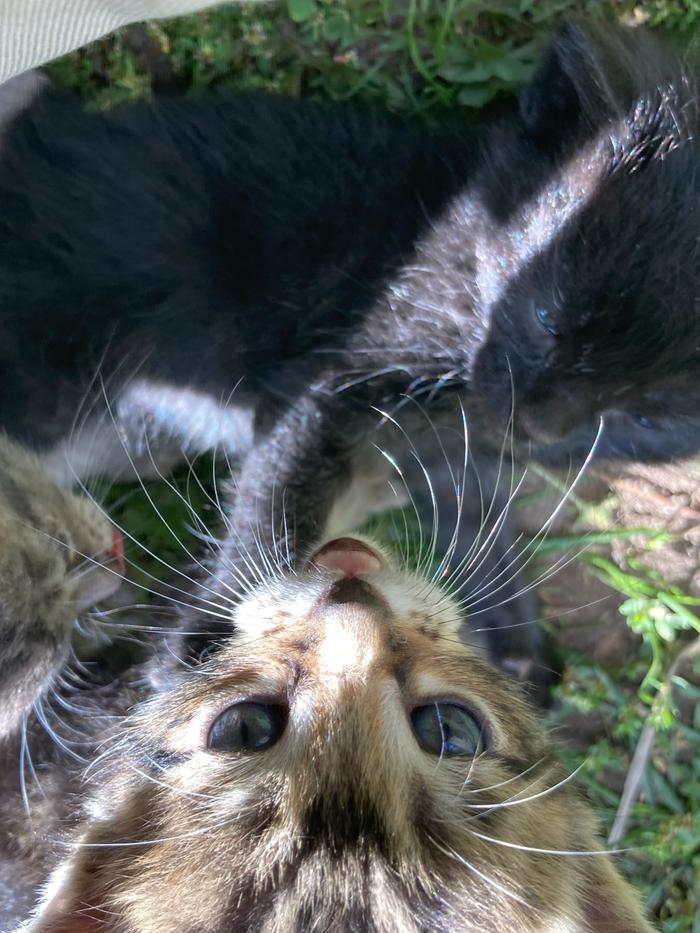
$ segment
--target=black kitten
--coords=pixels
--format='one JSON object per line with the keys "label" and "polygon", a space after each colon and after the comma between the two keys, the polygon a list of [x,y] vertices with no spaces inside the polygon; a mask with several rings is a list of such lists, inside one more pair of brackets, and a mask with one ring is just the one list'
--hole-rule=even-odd
{"label": "black kitten", "polygon": [[[597,453],[604,456],[670,457],[698,447],[695,359],[700,337],[695,284],[699,239],[695,90],[676,59],[647,34],[608,26],[600,31],[563,27],[513,117],[471,130],[453,123],[432,129],[377,113],[262,96],[216,96],[133,105],[105,114],[85,114],[74,101],[47,93],[6,130],[0,161],[0,361],[4,378],[0,421],[16,435],[49,448],[48,462],[55,467],[64,455],[71,421],[81,403],[94,414],[68,452],[79,472],[100,457],[111,472],[171,436],[193,449],[223,443],[232,454],[246,452],[219,578],[233,590],[249,571],[249,556],[283,536],[292,558],[331,527],[335,504],[368,466],[378,408],[394,412],[408,397],[429,405],[432,419],[453,417],[455,392],[467,408],[470,440],[482,478],[507,433],[513,404],[515,433],[543,459],[577,458],[589,451],[604,412]],[[90,380],[100,370],[121,436],[114,443]],[[463,554],[474,531],[468,523],[457,550]],[[508,542],[489,555],[491,563],[502,558]]]}
{"label": "black kitten", "polygon": [[511,159],[492,147],[491,181],[484,183],[486,210],[500,221],[488,255],[496,283],[489,307],[489,333],[480,346],[470,380],[472,389],[506,419],[514,408],[516,434],[535,443],[539,458],[556,460],[588,452],[601,415],[605,424],[597,450],[598,457],[665,460],[695,453],[700,445],[700,252],[700,143],[696,74],[645,31],[604,28],[590,35],[564,26],[521,100],[520,113],[525,133],[534,141],[538,167],[524,177],[507,169]]}

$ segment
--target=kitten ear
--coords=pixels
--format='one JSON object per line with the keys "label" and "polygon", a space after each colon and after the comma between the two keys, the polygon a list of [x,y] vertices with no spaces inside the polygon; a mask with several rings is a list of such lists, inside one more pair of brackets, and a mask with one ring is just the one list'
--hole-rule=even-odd
{"label": "kitten ear", "polygon": [[65,861],[55,870],[46,887],[43,900],[34,918],[21,928],[25,933],[104,933],[106,916],[105,912],[98,907],[103,898],[97,889],[96,878],[84,853],[81,852]]}
{"label": "kitten ear", "polygon": [[519,114],[526,131],[537,138],[544,138],[554,131],[559,132],[563,124],[569,127],[579,119],[581,107],[576,83],[572,75],[578,72],[586,57],[586,36],[572,24],[566,23],[558,29],[535,74],[528,85],[519,94]]}
{"label": "kitten ear", "polygon": [[123,882],[128,878],[140,849],[131,847],[141,845],[144,834],[153,832],[152,821],[156,809],[153,783],[139,784],[130,779],[103,783],[100,795],[90,801],[90,813],[80,837],[74,841],[67,856],[52,873],[43,891],[42,899],[33,916],[22,928],[22,933],[102,933],[126,927],[118,904]]}
{"label": "kitten ear", "polygon": [[668,59],[656,39],[644,30],[618,26],[608,23],[600,25],[568,21],[560,25],[533,78],[519,96],[519,113],[523,129],[540,144],[550,148],[576,130],[594,131],[615,117],[623,115],[637,97],[653,90],[663,72],[668,72]]}

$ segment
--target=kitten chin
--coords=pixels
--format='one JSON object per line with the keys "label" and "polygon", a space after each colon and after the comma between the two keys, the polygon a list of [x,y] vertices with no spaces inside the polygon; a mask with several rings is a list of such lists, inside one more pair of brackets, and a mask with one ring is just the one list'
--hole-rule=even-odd
{"label": "kitten chin", "polygon": [[201,663],[178,668],[170,681],[112,726],[116,737],[89,771],[97,788],[64,862],[54,872],[34,920],[23,928],[38,933],[133,930],[142,933],[228,933],[232,931],[458,931],[600,933],[649,931],[635,895],[602,852],[593,813],[564,774],[547,735],[516,686],[490,665],[481,651],[460,638],[463,622],[458,604],[432,582],[401,569],[369,539],[346,537],[327,542],[293,573],[283,572],[250,592],[231,612],[235,630],[218,640]]}

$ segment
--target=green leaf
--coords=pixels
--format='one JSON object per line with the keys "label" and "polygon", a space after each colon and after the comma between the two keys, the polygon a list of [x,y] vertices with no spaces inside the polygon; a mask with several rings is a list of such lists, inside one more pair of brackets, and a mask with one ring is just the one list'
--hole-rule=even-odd
{"label": "green leaf", "polygon": [[480,83],[491,78],[494,74],[494,70],[490,63],[482,62],[478,62],[471,65],[459,64],[448,64],[442,67],[438,72],[439,77],[446,81],[463,84]]}
{"label": "green leaf", "polygon": [[316,4],[315,0],[287,0],[287,7],[290,18],[294,21],[300,23],[310,19],[316,11]]}
{"label": "green leaf", "polygon": [[677,628],[691,628],[700,633],[700,619],[683,605],[679,600],[667,593],[659,593],[659,600],[675,613],[678,618]]}
{"label": "green leaf", "polygon": [[490,84],[477,87],[466,87],[461,90],[457,96],[457,103],[463,106],[476,107],[481,107],[494,97],[498,90]]}
{"label": "green leaf", "polygon": [[657,770],[651,769],[648,775],[650,786],[656,799],[662,803],[672,812],[678,814],[683,814],[685,809],[683,803],[678,796],[665,777]]}

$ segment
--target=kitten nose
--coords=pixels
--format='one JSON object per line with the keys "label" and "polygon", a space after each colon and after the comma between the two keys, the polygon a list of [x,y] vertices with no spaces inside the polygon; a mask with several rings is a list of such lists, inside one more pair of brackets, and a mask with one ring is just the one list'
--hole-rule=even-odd
{"label": "kitten nose", "polygon": [[327,542],[311,558],[309,563],[319,568],[340,573],[341,577],[333,582],[317,601],[317,608],[326,611],[341,607],[351,613],[358,608],[369,612],[368,617],[376,619],[385,617],[388,611],[387,603],[375,586],[360,576],[369,575],[387,567],[387,563],[383,556],[368,544],[359,539],[351,537],[341,537]]}
{"label": "kitten nose", "polygon": [[126,572],[123,537],[115,527],[112,533],[112,547],[109,553],[109,557],[114,561],[120,575],[124,576]]}
{"label": "kitten nose", "polygon": [[350,537],[341,537],[328,542],[317,551],[309,561],[317,567],[333,571],[339,571],[347,578],[354,578],[359,574],[363,574],[375,572],[386,567],[386,562],[381,555],[361,540]]}

